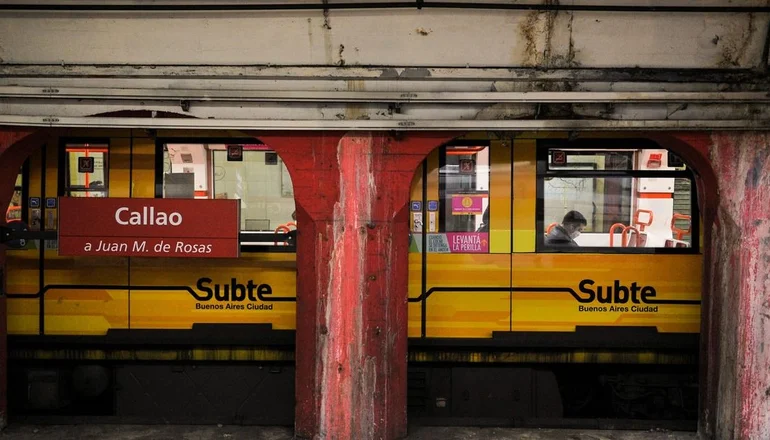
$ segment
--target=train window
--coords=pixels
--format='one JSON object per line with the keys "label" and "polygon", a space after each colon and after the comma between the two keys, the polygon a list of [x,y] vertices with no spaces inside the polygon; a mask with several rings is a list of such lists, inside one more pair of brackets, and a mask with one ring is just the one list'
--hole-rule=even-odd
{"label": "train window", "polygon": [[683,169],[683,163],[668,164],[669,153],[665,150],[650,149],[607,151],[568,150],[553,148],[540,155],[538,204],[541,215],[539,227],[542,234],[538,249],[545,251],[564,250],[592,252],[610,248],[622,252],[653,252],[657,249],[668,248],[698,249],[693,228],[697,226],[693,187],[690,173]]}
{"label": "train window", "polygon": [[[168,143],[163,145],[163,198],[236,199],[241,200],[241,221],[242,243],[258,245],[276,244],[273,232],[278,231],[288,232],[296,227],[294,217],[295,205],[292,185],[287,169],[276,153],[263,144],[189,143]],[[239,152],[237,157],[227,153],[229,148]],[[261,232],[271,232],[269,236]],[[279,239],[282,245],[287,243]]]}
{"label": "train window", "polygon": [[67,143],[65,147],[65,181],[63,192],[65,196],[76,197],[108,197],[108,144]]}
{"label": "train window", "polygon": [[437,228],[429,227],[429,252],[464,253],[489,253],[489,214],[490,166],[489,145],[453,145],[442,148],[440,153],[438,206],[434,208],[427,207],[430,211],[431,223],[434,216],[438,217]]}
{"label": "train window", "polygon": [[550,149],[548,153],[548,170],[633,170],[633,151],[596,151],[574,150],[566,150]]}

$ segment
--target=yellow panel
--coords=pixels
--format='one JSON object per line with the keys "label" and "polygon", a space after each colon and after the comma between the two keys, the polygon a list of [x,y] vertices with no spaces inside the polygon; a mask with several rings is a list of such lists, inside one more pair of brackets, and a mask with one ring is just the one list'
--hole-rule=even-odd
{"label": "yellow panel", "polygon": [[52,289],[47,292],[45,298],[45,335],[105,335],[109,329],[119,329],[128,327],[128,290],[84,289]]}
{"label": "yellow panel", "polygon": [[579,302],[569,291],[539,292],[526,291],[527,288],[571,289],[581,298],[589,298],[590,294],[581,290],[582,280],[592,280],[595,284],[582,286],[595,292],[598,286],[602,286],[602,292],[607,293],[607,286],[614,288],[615,281],[629,289],[634,281],[638,287],[649,286],[655,289],[655,300],[699,300],[701,291],[701,255],[658,255],[652,254],[636,255],[588,254],[514,254],[513,261],[514,272],[513,281],[515,291],[512,297],[512,327],[514,331],[574,331],[576,325],[595,326],[656,326],[660,332],[684,332],[695,333],[699,331],[700,305],[648,304],[641,302],[638,289],[635,303],[628,293],[621,293],[621,303],[603,303],[596,299],[589,303]]}
{"label": "yellow panel", "polygon": [[108,161],[109,171],[109,197],[130,197],[129,177],[130,173],[131,153],[130,149],[131,140],[126,138],[114,138],[110,140]]}
{"label": "yellow panel", "polygon": [[6,303],[7,311],[7,330],[9,335],[35,335],[39,334],[39,302],[37,298],[30,299],[14,298],[8,298]]}
{"label": "yellow panel", "polygon": [[491,169],[490,176],[490,245],[489,249],[490,253],[511,253],[511,154],[510,141],[493,141],[490,150]]}
{"label": "yellow panel", "polygon": [[47,250],[45,257],[45,284],[71,286],[71,288],[51,289],[46,292],[44,302],[44,333],[48,335],[105,335],[110,328],[126,328],[128,323],[128,289],[92,289],[87,287],[95,285],[128,286],[128,257],[59,257],[56,250]]}
{"label": "yellow panel", "polygon": [[536,141],[516,139],[513,153],[514,169],[513,195],[514,205],[514,216],[513,220],[514,238],[514,252],[535,252],[536,214]]}
{"label": "yellow panel", "polygon": [[[408,257],[409,261],[408,282],[408,298],[416,298],[420,296],[422,287],[422,278],[421,274],[422,262],[422,254],[409,252]],[[421,319],[422,313],[421,304],[416,302],[408,302],[408,337],[419,337],[421,334]]]}
{"label": "yellow panel", "polygon": [[128,257],[76,257],[58,256],[55,250],[46,254],[45,267],[45,284],[83,285],[128,285]]}
{"label": "yellow panel", "polygon": [[155,143],[152,139],[144,138],[133,138],[132,198],[154,198],[155,194]]}
{"label": "yellow panel", "polygon": [[133,258],[131,266],[131,282],[133,286],[166,286],[167,289],[150,291],[132,290],[130,294],[130,328],[179,329],[190,329],[194,323],[271,323],[274,329],[294,329],[296,324],[296,304],[292,301],[287,302],[251,300],[247,298],[241,301],[219,301],[213,298],[207,301],[197,300],[192,292],[202,296],[206,294],[198,288],[199,279],[208,278],[212,281],[206,285],[213,289],[215,284],[220,285],[220,294],[224,293],[225,285],[230,292],[231,279],[235,279],[237,284],[246,285],[251,279],[255,285],[268,284],[272,290],[272,297],[296,298],[296,263],[294,254],[284,253],[249,253],[236,260],[230,259],[151,259]]}
{"label": "yellow panel", "polygon": [[509,331],[510,325],[510,283],[511,254],[428,254],[427,262],[428,290],[435,288],[470,287],[483,287],[500,288],[501,291],[483,292],[434,291],[427,299],[426,327],[428,337],[491,337],[493,331]]}
{"label": "yellow panel", "polygon": [[[6,288],[9,293],[14,294],[36,294],[39,289],[39,252],[36,246],[32,246],[28,249],[18,250],[7,250],[6,267]],[[30,245],[36,242],[29,241]]]}

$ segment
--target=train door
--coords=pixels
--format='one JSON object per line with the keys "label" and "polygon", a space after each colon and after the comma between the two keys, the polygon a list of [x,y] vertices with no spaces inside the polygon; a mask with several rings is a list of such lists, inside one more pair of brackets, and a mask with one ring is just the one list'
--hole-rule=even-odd
{"label": "train door", "polygon": [[[409,338],[412,349],[429,346],[438,349],[466,344],[472,346],[484,340],[489,341],[494,332],[510,332],[511,235],[511,149],[508,140],[485,140],[455,142],[433,151],[418,170],[413,181],[410,206]],[[409,375],[416,380],[429,376],[431,393],[439,397],[413,416],[477,418],[482,417],[509,416],[507,407],[499,402],[511,399],[508,392],[495,388],[490,382],[477,380],[485,374],[474,368],[457,368],[448,366],[427,369],[412,368]],[[410,396],[415,397],[421,392],[415,391]]]}
{"label": "train door", "polygon": [[510,147],[505,141],[464,141],[440,147],[429,156],[415,175],[410,204],[410,267],[409,288],[410,296],[409,335],[413,338],[488,338],[494,331],[510,331],[510,308],[511,240]]}

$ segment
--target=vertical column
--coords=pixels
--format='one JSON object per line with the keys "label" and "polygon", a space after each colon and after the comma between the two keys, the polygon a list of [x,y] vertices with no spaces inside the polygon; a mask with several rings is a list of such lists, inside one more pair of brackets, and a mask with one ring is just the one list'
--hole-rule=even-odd
{"label": "vertical column", "polygon": [[382,133],[327,133],[299,136],[292,133],[254,134],[279,153],[291,174],[295,192],[298,225],[297,254],[298,275],[297,286],[296,410],[295,435],[300,438],[347,439],[396,439],[406,436],[406,412],[408,204],[409,186],[415,169],[428,153],[449,138],[446,134],[422,133],[406,134],[398,138]]}
{"label": "vertical column", "polygon": [[715,427],[711,430],[716,438],[748,440],[770,438],[770,327],[770,184],[770,133],[719,133],[712,135],[711,157],[720,189],[720,203],[712,239],[711,290],[713,314],[709,317],[714,321],[711,326],[718,340],[708,351],[709,365],[714,371],[717,381],[715,400],[707,403],[708,409],[715,412]]}
{"label": "vertical column", "polygon": [[711,150],[713,145],[711,134],[707,132],[692,132],[668,133],[652,132],[644,135],[683,158],[690,168],[695,170],[695,183],[697,187],[697,197],[702,224],[703,264],[700,347],[699,362],[699,404],[698,431],[706,438],[712,438],[716,420],[719,365],[717,356],[711,354],[720,352],[720,346],[721,292],[715,289],[712,275],[721,259],[714,252],[714,227],[720,200],[717,178],[711,163]]}
{"label": "vertical column", "polygon": [[[33,129],[17,129],[10,127],[1,127],[0,132],[0,216],[0,225],[5,225],[5,214],[13,196],[15,180],[24,161],[28,157],[36,143],[41,140],[44,134]],[[5,246],[0,243],[0,430],[7,425],[7,321],[5,292],[6,288],[5,282],[6,278],[5,263]]]}

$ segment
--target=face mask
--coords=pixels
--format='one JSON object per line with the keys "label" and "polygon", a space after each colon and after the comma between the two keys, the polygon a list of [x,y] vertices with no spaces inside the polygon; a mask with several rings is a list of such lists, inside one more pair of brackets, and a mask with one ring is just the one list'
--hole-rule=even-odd
{"label": "face mask", "polygon": [[570,232],[570,236],[573,240],[577,238],[581,233],[580,231],[575,231],[571,233]]}

